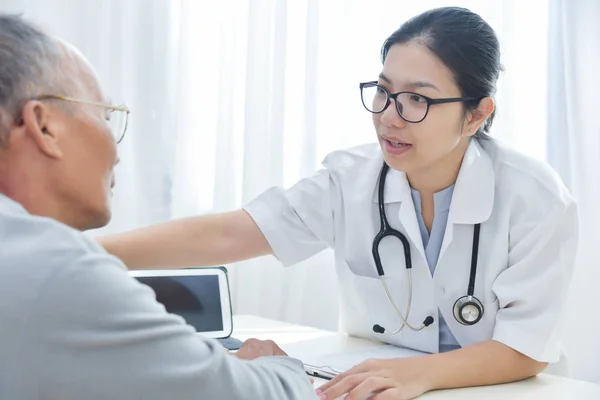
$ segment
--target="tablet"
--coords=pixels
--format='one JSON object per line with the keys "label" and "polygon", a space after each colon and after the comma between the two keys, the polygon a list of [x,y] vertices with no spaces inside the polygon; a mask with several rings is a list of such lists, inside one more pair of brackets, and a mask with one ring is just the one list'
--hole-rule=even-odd
{"label": "tablet", "polygon": [[157,301],[163,304],[168,312],[179,315],[185,319],[187,323],[195,328],[197,332],[203,336],[213,338],[226,338],[231,335],[233,327],[229,283],[226,269],[222,267],[210,268],[169,270],[144,270],[130,271],[130,274],[140,282],[152,288],[156,295]]}

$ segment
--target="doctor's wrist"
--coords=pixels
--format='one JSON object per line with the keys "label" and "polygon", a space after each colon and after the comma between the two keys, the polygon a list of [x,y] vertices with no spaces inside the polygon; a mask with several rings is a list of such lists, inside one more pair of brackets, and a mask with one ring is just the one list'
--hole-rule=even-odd
{"label": "doctor's wrist", "polygon": [[418,388],[419,393],[423,393],[438,389],[440,385],[439,379],[440,375],[437,371],[441,368],[440,361],[432,355],[398,359],[394,360],[395,365],[393,367],[396,372],[396,379],[403,384]]}
{"label": "doctor's wrist", "polygon": [[443,361],[437,354],[433,354],[420,357],[414,357],[416,362],[418,358],[418,366],[417,370],[418,372],[417,379],[420,385],[424,390],[424,392],[440,389],[443,385],[441,381],[441,374],[439,373],[440,369],[444,368]]}

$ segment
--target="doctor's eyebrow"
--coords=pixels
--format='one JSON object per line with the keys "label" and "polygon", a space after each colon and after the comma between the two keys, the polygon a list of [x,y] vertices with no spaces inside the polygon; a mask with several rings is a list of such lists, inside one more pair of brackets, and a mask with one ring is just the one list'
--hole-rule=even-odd
{"label": "doctor's eyebrow", "polygon": [[[413,81],[415,82],[410,82],[405,85],[406,88],[414,89],[425,88],[430,88],[435,90],[439,92],[441,92],[439,88],[438,88],[432,83],[424,81]],[[389,84],[392,85],[392,81],[383,73],[379,73],[379,79],[384,81]]]}
{"label": "doctor's eyebrow", "polygon": [[383,73],[383,72],[379,74],[379,79],[384,81],[388,83],[388,84],[392,84],[391,80]]}

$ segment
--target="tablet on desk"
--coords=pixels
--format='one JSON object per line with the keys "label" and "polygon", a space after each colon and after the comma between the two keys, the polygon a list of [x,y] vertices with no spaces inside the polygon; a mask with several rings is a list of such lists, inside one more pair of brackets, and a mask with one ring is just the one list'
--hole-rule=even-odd
{"label": "tablet on desk", "polygon": [[179,315],[185,319],[188,324],[194,327],[199,334],[206,337],[219,339],[224,338],[229,338],[233,329],[232,311],[228,278],[226,269],[221,267],[211,268],[168,270],[146,270],[130,271],[130,274],[140,282],[149,286],[156,294],[157,301],[163,304],[168,312]]}

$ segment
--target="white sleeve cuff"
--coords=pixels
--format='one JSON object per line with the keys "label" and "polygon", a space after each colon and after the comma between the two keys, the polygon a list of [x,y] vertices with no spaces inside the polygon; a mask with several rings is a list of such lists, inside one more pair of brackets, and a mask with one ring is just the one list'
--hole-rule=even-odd
{"label": "white sleeve cuff", "polygon": [[542,340],[538,334],[522,330],[520,324],[512,324],[504,322],[496,325],[492,339],[504,344],[536,361],[540,362],[555,363],[560,360],[562,349],[561,343],[556,336],[556,331],[548,340]]}

